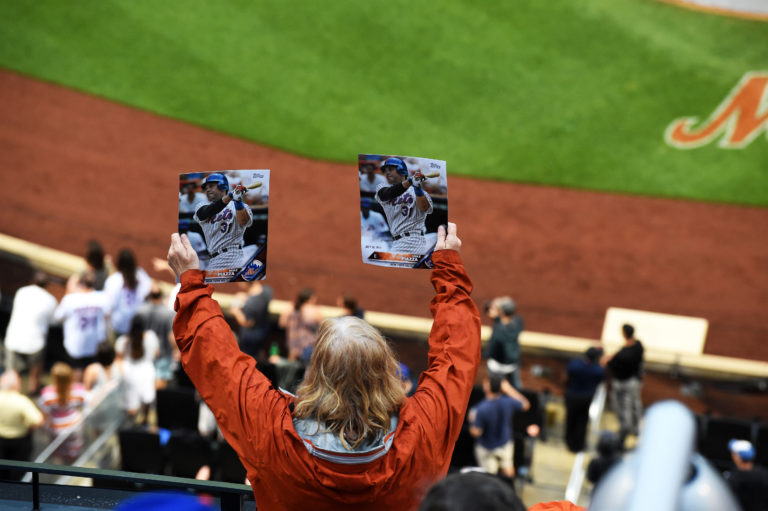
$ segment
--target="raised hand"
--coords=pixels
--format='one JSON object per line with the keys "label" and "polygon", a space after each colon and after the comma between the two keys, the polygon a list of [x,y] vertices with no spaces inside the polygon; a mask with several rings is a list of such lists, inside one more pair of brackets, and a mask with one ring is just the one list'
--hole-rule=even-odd
{"label": "raised hand", "polygon": [[457,227],[455,223],[448,223],[447,227],[442,225],[438,227],[437,236],[437,241],[434,251],[445,250],[454,250],[459,251],[461,247],[462,242],[457,236]]}
{"label": "raised hand", "polygon": [[171,237],[171,242],[168,254],[168,263],[178,278],[186,271],[192,269],[199,269],[199,259],[186,234],[179,235],[178,233],[173,233]]}

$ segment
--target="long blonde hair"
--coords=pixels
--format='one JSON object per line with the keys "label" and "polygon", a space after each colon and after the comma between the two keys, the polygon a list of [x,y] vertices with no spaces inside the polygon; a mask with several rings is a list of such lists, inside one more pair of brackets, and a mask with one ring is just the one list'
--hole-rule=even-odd
{"label": "long blonde hair", "polygon": [[73,379],[73,372],[71,367],[67,364],[63,362],[56,362],[51,369],[51,378],[57,392],[59,404],[63,406],[67,404]]}
{"label": "long blonde hair", "polygon": [[324,320],[319,329],[318,336],[305,379],[298,389],[294,416],[299,419],[312,418],[325,425],[327,430],[338,435],[343,445],[348,449],[355,448],[366,440],[370,440],[389,429],[391,417],[403,403],[405,396],[398,374],[398,364],[390,347],[380,333],[365,321],[355,317],[345,317]]}

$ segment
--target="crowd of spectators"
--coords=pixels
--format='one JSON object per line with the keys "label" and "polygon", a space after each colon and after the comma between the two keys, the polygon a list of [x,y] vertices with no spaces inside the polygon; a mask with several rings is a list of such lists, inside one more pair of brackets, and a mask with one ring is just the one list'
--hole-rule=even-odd
{"label": "crowd of spectators", "polygon": [[[0,425],[0,435],[11,447],[2,450],[5,456],[26,461],[32,453],[31,430],[42,425],[50,441],[62,434],[66,436],[54,453],[54,459],[67,463],[74,461],[83,450],[83,437],[79,427],[85,409],[99,402],[111,388],[117,388],[123,412],[145,423],[155,398],[155,389],[170,379],[178,358],[171,327],[174,313],[165,302],[158,286],[153,284],[145,271],[137,265],[133,251],[125,248],[118,253],[116,269],[99,243],[91,240],[86,246],[84,270],[73,275],[67,280],[63,297],[58,301],[47,289],[50,280],[43,272],[35,272],[30,283],[18,289],[15,295],[3,345],[3,396],[9,404],[0,415],[10,424],[4,432]],[[49,345],[53,325],[60,327],[62,344]],[[103,426],[115,417],[99,417],[95,414],[90,424]],[[44,420],[40,423],[28,405],[31,401]],[[26,378],[26,393],[20,394],[21,382]],[[51,370],[46,374],[43,368],[47,365]]]}
{"label": "crowd of spectators", "polygon": [[[157,427],[153,412],[158,390],[173,384],[180,371],[182,357],[171,328],[175,314],[158,285],[152,282],[128,248],[120,251],[115,268],[96,241],[87,247],[87,270],[70,278],[60,303],[48,292],[46,275],[36,272],[30,284],[17,290],[4,342],[3,370],[0,380],[0,458],[27,460],[31,457],[33,432],[40,427],[51,441],[64,432],[66,437],[53,454],[55,461],[71,464],[83,451],[83,435],[76,430],[84,411],[112,382],[118,390],[122,409],[131,424]],[[502,296],[487,303],[486,312],[492,323],[492,336],[482,355],[486,359],[481,386],[475,388],[483,397],[464,412],[464,428],[474,442],[474,461],[469,471],[448,475],[427,492],[420,509],[464,509],[482,504],[484,509],[524,509],[515,480],[515,416],[533,408],[524,391],[522,352],[519,339],[525,324],[512,297]],[[229,309],[231,331],[240,351],[254,359],[273,387],[298,394],[299,403],[309,395],[322,403],[326,396],[311,394],[324,387],[311,371],[316,344],[320,338],[326,351],[349,332],[364,332],[359,323],[338,323],[339,332],[329,332],[313,288],[302,289],[289,309],[276,322],[286,337],[277,344],[269,307],[274,295],[270,286],[256,281],[235,296]],[[625,345],[614,355],[605,355],[600,347],[593,347],[567,364],[564,400],[566,409],[565,444],[573,453],[586,450],[588,411],[598,385],[608,380],[612,388],[611,403],[619,419],[619,431],[601,433],[596,457],[590,464],[586,476],[595,486],[610,468],[624,459],[626,437],[640,435],[642,408],[643,347],[630,324],[622,327]],[[744,440],[729,445],[735,461],[730,480],[745,509],[760,509],[757,496],[766,489],[766,470],[754,463],[754,447]],[[384,435],[395,431],[397,424],[385,426],[381,438],[354,431],[339,435],[341,447],[387,445]],[[51,325],[61,324],[64,350],[45,375],[46,339]],[[417,377],[400,361],[392,375],[400,387],[396,396],[413,396],[418,390]],[[305,428],[318,426],[316,412],[301,405],[294,410],[296,431],[315,442],[320,438]],[[211,410],[201,401],[198,428],[207,437],[226,438]],[[336,301],[344,316],[364,323],[365,314],[353,296],[344,294]],[[579,509],[570,503],[560,502],[540,509]],[[115,418],[94,416],[92,421],[98,428]],[[324,448],[339,447],[328,437],[322,437]],[[344,387],[327,388],[325,392],[344,394]],[[210,477],[210,467],[204,466],[197,476]],[[0,479],[16,478],[14,473],[0,473]],[[348,395],[359,396],[367,383]],[[349,370],[349,357],[339,366]],[[327,358],[330,352],[324,351],[316,358]],[[26,380],[26,392],[22,392],[22,375]]]}

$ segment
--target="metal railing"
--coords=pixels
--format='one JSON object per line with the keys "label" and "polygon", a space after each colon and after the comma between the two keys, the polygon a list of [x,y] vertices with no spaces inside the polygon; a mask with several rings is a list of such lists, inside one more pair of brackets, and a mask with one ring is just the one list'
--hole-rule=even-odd
{"label": "metal railing", "polygon": [[[58,465],[6,460],[0,459],[0,470],[9,470],[31,472],[31,483],[24,483],[31,485],[33,510],[40,510],[40,474],[49,474],[65,476],[118,481],[125,483],[136,483],[146,485],[154,489],[159,488],[181,490],[191,490],[197,493],[204,493],[219,497],[222,511],[242,511],[245,498],[253,495],[251,487],[247,485],[176,477],[101,469],[62,466]],[[137,494],[143,490],[136,489]]]}

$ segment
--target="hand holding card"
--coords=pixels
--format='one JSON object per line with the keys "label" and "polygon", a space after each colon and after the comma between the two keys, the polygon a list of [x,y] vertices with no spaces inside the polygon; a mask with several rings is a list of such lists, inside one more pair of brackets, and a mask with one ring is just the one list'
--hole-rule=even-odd
{"label": "hand holding card", "polygon": [[171,235],[171,242],[168,254],[168,262],[178,279],[186,271],[192,269],[199,269],[199,260],[196,252],[192,246],[188,238],[185,234],[179,235],[177,232]]}
{"label": "hand holding card", "polygon": [[458,252],[461,247],[461,241],[457,236],[457,227],[455,223],[448,222],[447,227],[442,225],[438,227],[437,236],[437,240],[434,251],[445,250],[454,250]]}

